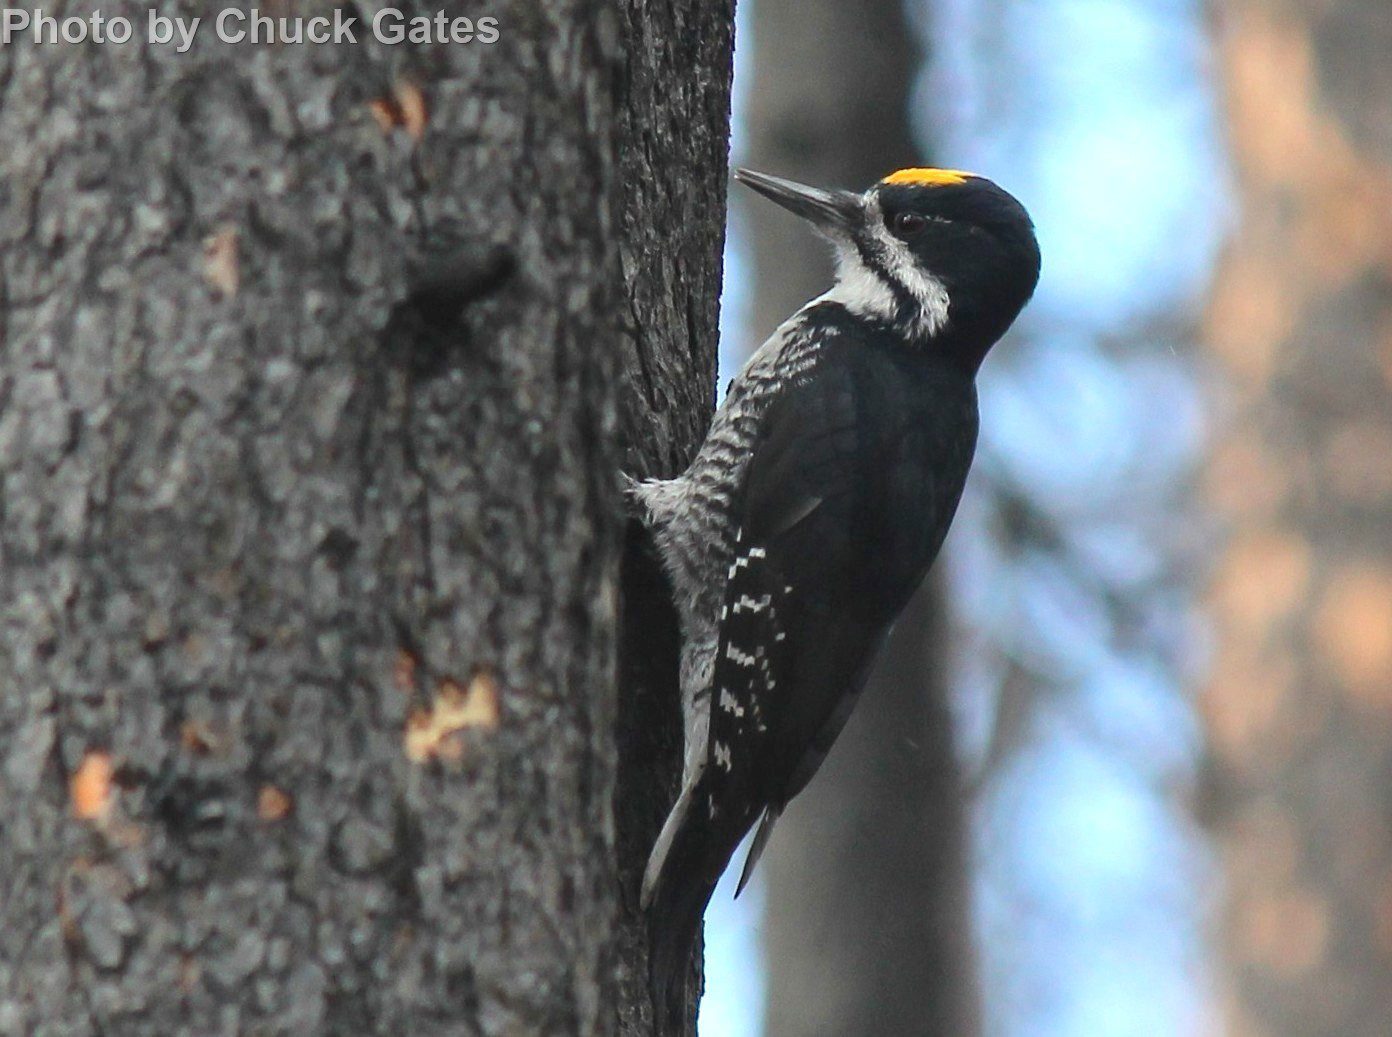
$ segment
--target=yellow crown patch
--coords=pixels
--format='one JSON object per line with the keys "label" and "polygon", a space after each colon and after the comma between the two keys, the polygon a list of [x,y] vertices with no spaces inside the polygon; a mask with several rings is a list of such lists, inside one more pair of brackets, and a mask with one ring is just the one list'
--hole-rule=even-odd
{"label": "yellow crown patch", "polygon": [[901,169],[887,176],[880,182],[885,185],[908,185],[930,187],[961,184],[976,175],[962,170],[916,167]]}

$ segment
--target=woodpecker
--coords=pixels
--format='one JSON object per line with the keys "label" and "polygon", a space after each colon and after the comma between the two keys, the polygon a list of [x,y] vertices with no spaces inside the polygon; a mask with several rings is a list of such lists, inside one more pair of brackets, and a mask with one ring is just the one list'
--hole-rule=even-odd
{"label": "woodpecker", "polygon": [[845,724],[885,635],[936,557],[962,493],[978,433],[975,372],[1030,298],[1039,276],[1040,254],[1030,217],[1018,200],[985,177],[955,170],[910,167],[890,174],[863,193],[820,189],[741,168],[734,179],[810,222],[832,244],[836,263],[835,284],[784,322],[736,376],[692,465],[676,479],[631,482],[673,586],[682,632],[681,685],[686,739],[682,789],[652,851],[640,893],[650,919],[652,984],[658,1008],[676,1012],[694,940],[713,889],[742,838],[759,823],[738,887],[742,891],[784,806],[812,779]]}

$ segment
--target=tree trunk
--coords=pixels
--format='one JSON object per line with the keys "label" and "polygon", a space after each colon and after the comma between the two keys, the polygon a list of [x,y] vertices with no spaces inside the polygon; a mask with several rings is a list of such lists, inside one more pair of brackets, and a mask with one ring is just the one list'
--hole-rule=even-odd
{"label": "tree trunk", "polygon": [[[971,1034],[975,1028],[975,989],[965,868],[965,836],[960,784],[949,724],[937,588],[928,584],[903,616],[859,704],[821,773],[781,819],[768,851],[767,959],[770,971],[767,1030],[770,1037],[858,1034]],[[898,166],[922,164],[910,130],[908,104],[922,59],[900,0],[798,3],[788,0],[757,0],[752,30],[759,55],[749,102],[750,166],[818,185],[861,189]],[[754,202],[747,207],[757,274],[752,325],[758,339],[831,282],[830,250],[816,247],[805,225],[771,206]]]}
{"label": "tree trunk", "polygon": [[[625,471],[636,476],[670,477],[684,470],[703,439],[714,409],[728,160],[734,0],[656,4],[628,0],[629,64],[621,76],[619,157],[624,197],[620,255],[626,297],[621,313],[627,390],[621,419]],[[622,1034],[649,1034],[655,1026],[648,991],[646,916],[637,904],[642,874],[655,839],[679,791],[683,741],[678,673],[680,642],[670,588],[647,533],[631,519],[624,547],[616,815],[620,882],[619,973]],[[687,984],[687,1024],[694,1035],[701,983]]]}
{"label": "tree trunk", "polygon": [[1243,216],[1211,306],[1206,339],[1225,381],[1226,415],[1206,479],[1208,496],[1230,529],[1211,595],[1219,646],[1204,704],[1214,755],[1211,803],[1227,874],[1225,1032],[1236,1035],[1384,1035],[1392,1014],[1392,812],[1392,465],[1392,109],[1392,8],[1380,0],[1340,0],[1316,6],[1264,0],[1228,0],[1220,6],[1220,56]]}
{"label": "tree trunk", "polygon": [[[144,5],[106,5],[137,26],[128,45],[9,45],[0,56],[0,473],[0,869],[0,1033],[193,1033],[637,1034],[650,1032],[635,876],[668,794],[645,776],[618,783],[622,735],[677,720],[675,704],[617,693],[622,513],[616,478],[626,431],[635,467],[669,468],[694,448],[710,407],[724,194],[731,16],[728,4],[590,5],[555,1],[498,6],[498,43],[382,46],[359,20],[357,45],[220,44],[206,23],[188,54],[143,42]],[[630,645],[654,673],[675,665],[670,644]]]}

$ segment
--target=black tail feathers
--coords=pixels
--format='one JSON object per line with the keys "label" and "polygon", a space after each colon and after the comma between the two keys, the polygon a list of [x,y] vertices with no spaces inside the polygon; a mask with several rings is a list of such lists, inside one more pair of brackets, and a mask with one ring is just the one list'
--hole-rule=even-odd
{"label": "black tail feathers", "polygon": [[715,888],[716,880],[709,881],[665,882],[651,908],[649,923],[650,945],[650,983],[656,1023],[655,1032],[661,1037],[684,1037],[687,1012],[687,991],[695,976],[693,952],[705,909]]}
{"label": "black tail feathers", "polygon": [[704,912],[729,859],[753,821],[753,816],[710,819],[709,802],[698,785],[664,859],[649,911],[649,947],[650,983],[659,1037],[683,1037],[688,985],[694,977],[692,957]]}
{"label": "black tail feathers", "polygon": [[747,885],[758,862],[766,846],[774,825],[780,816],[782,807],[770,804],[765,810],[757,832],[748,852],[734,896],[738,898]]}

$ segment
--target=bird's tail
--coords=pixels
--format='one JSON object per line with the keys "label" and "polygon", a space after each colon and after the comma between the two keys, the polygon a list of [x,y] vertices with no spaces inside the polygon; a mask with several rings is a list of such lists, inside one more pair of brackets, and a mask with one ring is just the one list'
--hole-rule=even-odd
{"label": "bird's tail", "polygon": [[782,807],[778,805],[772,804],[765,808],[759,827],[747,855],[735,892],[735,897],[739,896],[747,885],[758,862],[766,846],[774,825],[780,816]]}
{"label": "bird's tail", "polygon": [[642,903],[649,911],[649,954],[651,991],[660,1034],[680,1035],[693,949],[705,909],[730,858],[753,818],[710,817],[707,779],[703,770],[687,785],[668,818],[651,855],[643,882]]}

